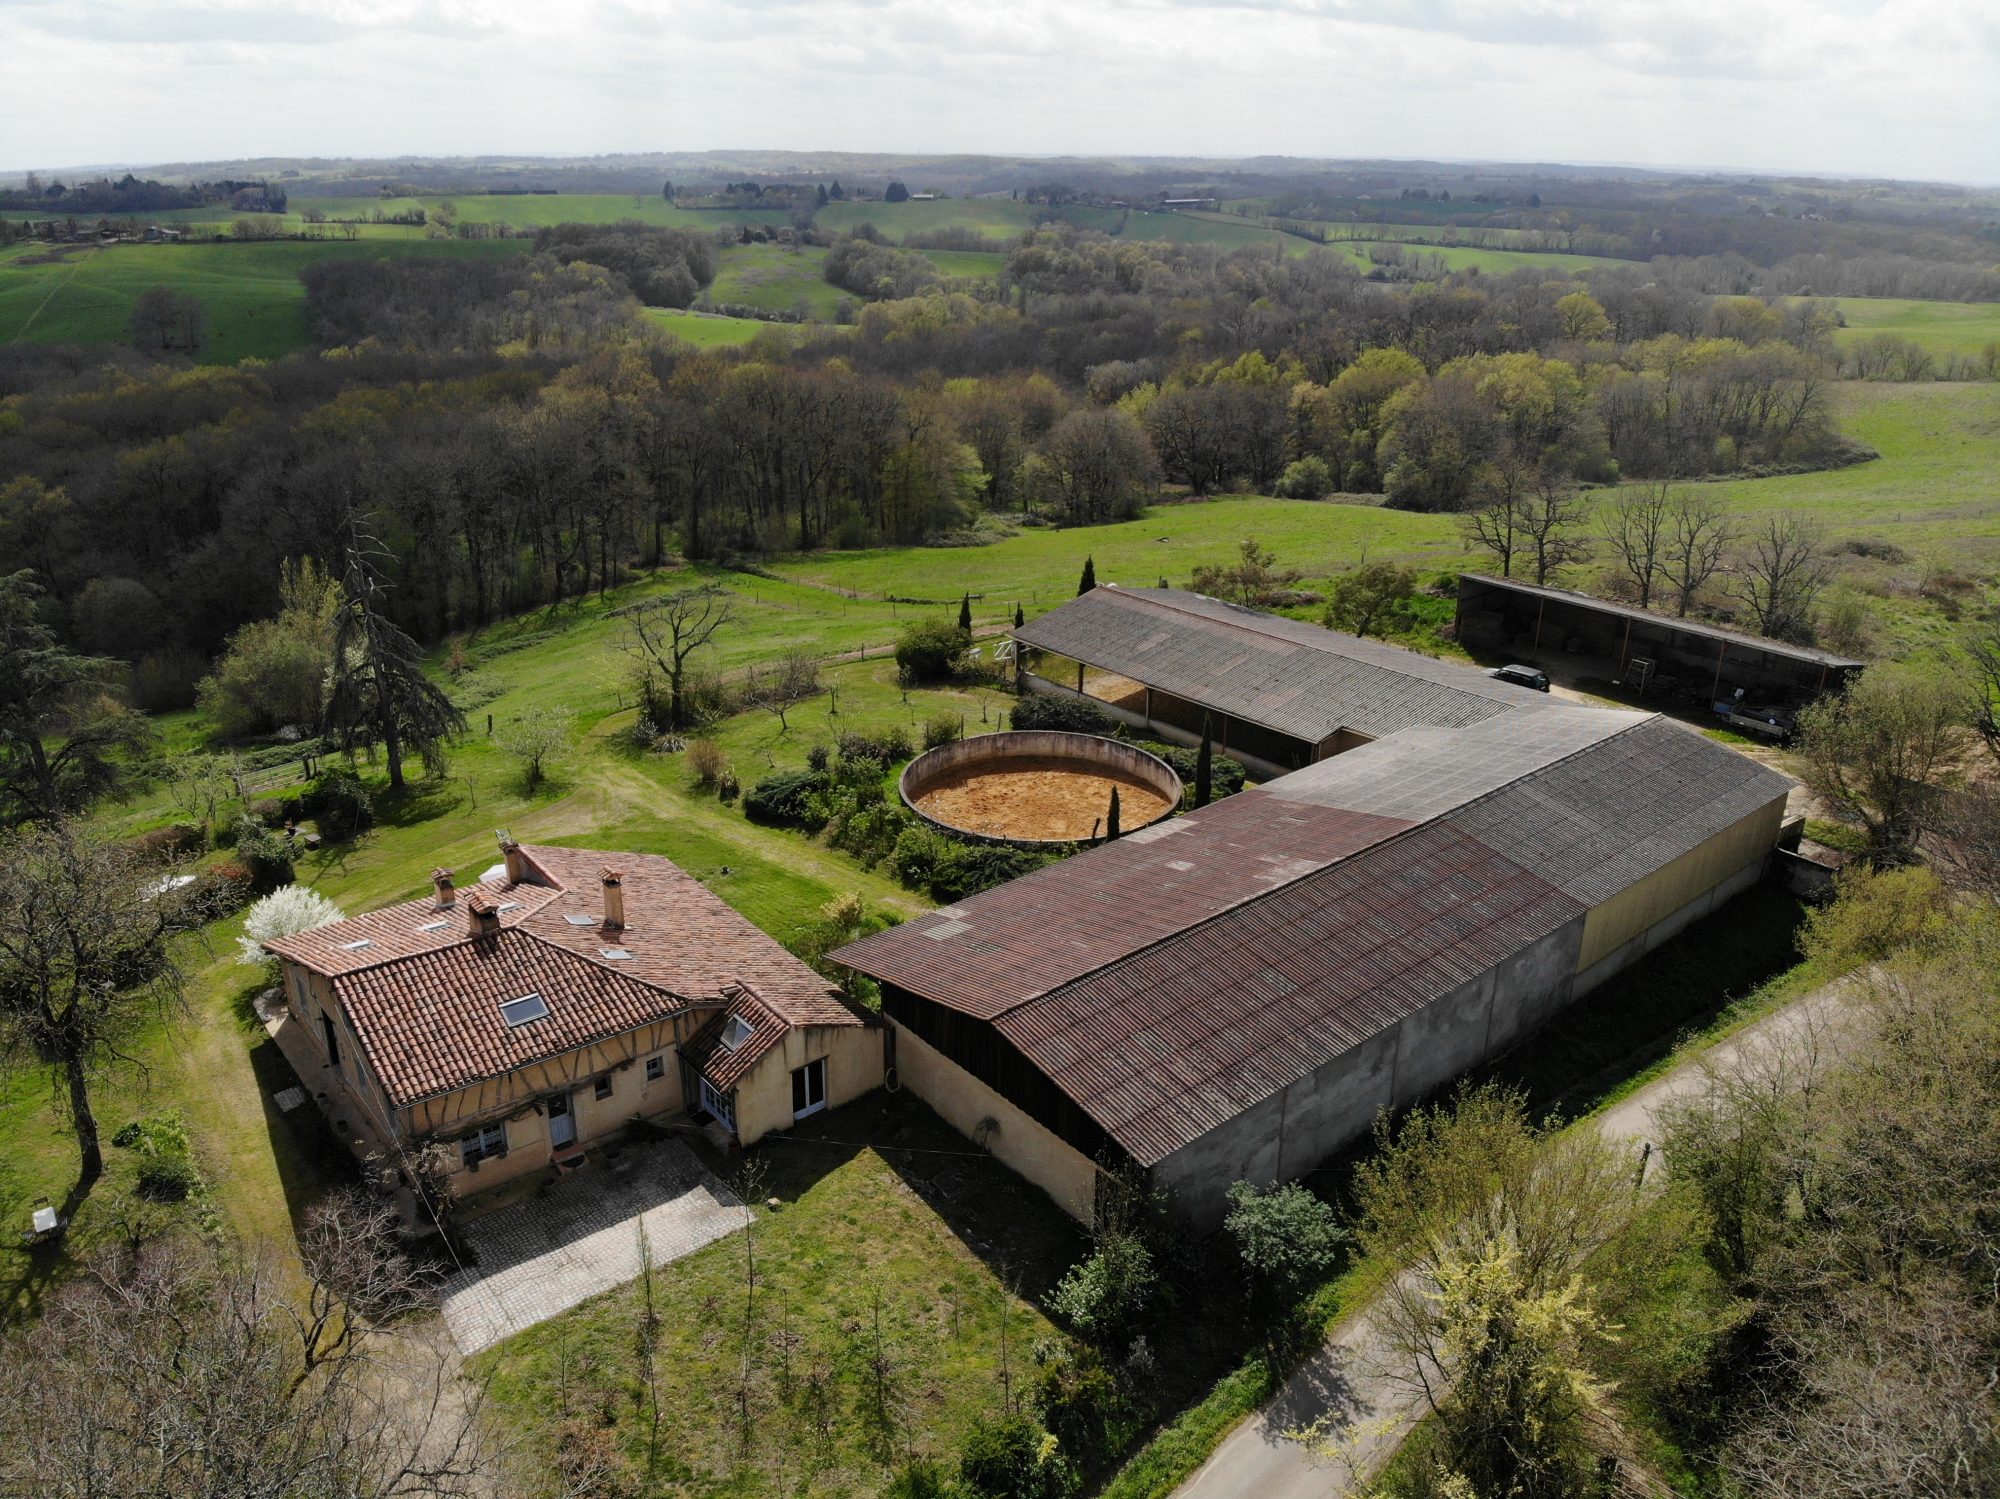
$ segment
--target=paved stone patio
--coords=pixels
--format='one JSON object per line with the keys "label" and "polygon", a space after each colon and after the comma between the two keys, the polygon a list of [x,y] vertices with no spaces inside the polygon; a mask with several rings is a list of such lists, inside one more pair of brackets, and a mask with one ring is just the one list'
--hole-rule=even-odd
{"label": "paved stone patio", "polygon": [[554,1183],[547,1192],[469,1222],[463,1232],[477,1254],[477,1264],[446,1279],[441,1313],[462,1353],[472,1354],[640,1275],[639,1223],[643,1222],[655,1266],[673,1261],[743,1226],[746,1215],[741,1203],[682,1142],[668,1141],[628,1147],[612,1166],[597,1165]]}

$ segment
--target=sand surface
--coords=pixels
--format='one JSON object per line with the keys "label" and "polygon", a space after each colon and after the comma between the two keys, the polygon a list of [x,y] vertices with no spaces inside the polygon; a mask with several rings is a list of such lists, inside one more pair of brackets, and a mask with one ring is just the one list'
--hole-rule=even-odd
{"label": "sand surface", "polygon": [[951,826],[994,837],[1045,840],[1084,840],[1103,832],[1113,786],[1119,793],[1121,830],[1129,832],[1147,824],[1168,808],[1167,800],[1137,779],[1103,769],[1079,767],[1076,762],[1042,757],[1009,756],[966,767],[942,779],[914,800],[924,814]]}

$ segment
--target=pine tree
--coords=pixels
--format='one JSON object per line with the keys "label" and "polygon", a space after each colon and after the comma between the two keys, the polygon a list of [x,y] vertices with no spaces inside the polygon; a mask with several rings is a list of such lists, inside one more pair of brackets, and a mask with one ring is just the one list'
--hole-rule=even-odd
{"label": "pine tree", "polygon": [[1078,590],[1078,597],[1093,590],[1097,586],[1094,565],[1094,560],[1093,556],[1087,556],[1083,568]]}
{"label": "pine tree", "polygon": [[1209,716],[1205,714],[1202,733],[1196,761],[1194,797],[1194,807],[1199,808],[1208,805],[1212,797],[1212,734]]}
{"label": "pine tree", "polygon": [[1017,603],[1014,613],[1013,622],[1015,628],[1019,629],[1023,627],[1025,623],[1024,613],[1022,607]]}
{"label": "pine tree", "polygon": [[972,616],[969,600],[969,591],[962,596],[961,606],[958,618],[958,629],[963,633],[970,635],[973,625]]}
{"label": "pine tree", "polygon": [[415,749],[433,775],[443,774],[445,742],[468,727],[461,712],[422,669],[422,654],[416,643],[386,616],[386,590],[373,564],[383,554],[371,539],[358,532],[349,552],[344,582],[345,597],[335,623],[335,682],[326,711],[328,735],[336,747],[349,750],[383,743],[391,789],[405,786],[402,764],[406,748]]}
{"label": "pine tree", "polygon": [[1118,788],[1114,786],[1111,793],[1106,825],[1106,840],[1116,840],[1121,834],[1121,818],[1120,795]]}

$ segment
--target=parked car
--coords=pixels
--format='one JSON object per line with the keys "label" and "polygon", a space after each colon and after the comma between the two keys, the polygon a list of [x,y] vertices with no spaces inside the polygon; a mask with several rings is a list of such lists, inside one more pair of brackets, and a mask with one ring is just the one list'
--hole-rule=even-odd
{"label": "parked car", "polygon": [[1489,677],[1527,687],[1545,693],[1551,690],[1549,679],[1545,673],[1530,666],[1519,664],[1510,664],[1488,670]]}

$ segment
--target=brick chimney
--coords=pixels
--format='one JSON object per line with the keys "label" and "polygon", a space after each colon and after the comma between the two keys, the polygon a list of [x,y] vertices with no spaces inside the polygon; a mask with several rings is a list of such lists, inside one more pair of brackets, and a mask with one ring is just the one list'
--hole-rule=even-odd
{"label": "brick chimney", "polygon": [[476,890],[468,894],[465,904],[468,915],[468,934],[474,937],[494,936],[500,929],[500,918],[496,903],[484,891]]}
{"label": "brick chimney", "polygon": [[504,859],[507,879],[510,884],[520,884],[527,878],[527,860],[519,845],[504,829],[498,833],[499,847]]}
{"label": "brick chimney", "polygon": [[622,887],[623,871],[613,867],[606,867],[599,872],[603,890],[603,923],[606,928],[622,929],[625,925],[624,900]]}
{"label": "brick chimney", "polygon": [[435,904],[441,909],[451,906],[454,902],[456,895],[452,870],[440,867],[433,870],[432,877],[435,890]]}

